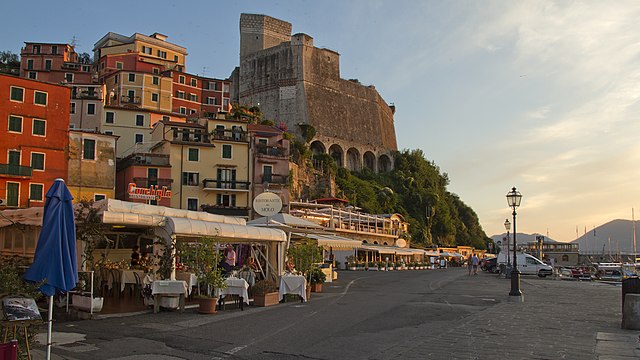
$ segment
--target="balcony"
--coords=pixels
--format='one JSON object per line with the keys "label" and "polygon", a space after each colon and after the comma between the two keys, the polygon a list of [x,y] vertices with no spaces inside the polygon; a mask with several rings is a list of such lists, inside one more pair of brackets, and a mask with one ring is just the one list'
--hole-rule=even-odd
{"label": "balcony", "polygon": [[124,104],[135,104],[137,105],[141,103],[141,100],[139,96],[122,96],[120,102]]}
{"label": "balcony", "polygon": [[262,183],[267,183],[267,182],[271,185],[288,185],[289,177],[288,175],[268,174],[270,175],[263,175],[262,178]]}
{"label": "balcony", "polygon": [[32,177],[32,169],[31,167],[9,164],[0,164],[0,176],[5,176],[28,177]]}
{"label": "balcony", "polygon": [[203,190],[223,191],[240,192],[245,192],[249,190],[250,182],[248,181],[233,181],[229,180],[207,179],[203,179]]}
{"label": "balcony", "polygon": [[117,162],[117,169],[123,169],[132,166],[155,166],[166,167],[170,166],[170,159],[169,155],[165,154],[145,153],[134,153]]}
{"label": "balcony", "polygon": [[93,88],[90,88],[86,89],[81,89],[72,92],[72,99],[98,100],[102,100],[102,93],[101,91],[97,91]]}
{"label": "balcony", "polygon": [[248,142],[247,132],[240,131],[216,129],[212,133],[212,139],[215,140],[233,141],[238,142]]}
{"label": "balcony", "polygon": [[248,217],[249,212],[249,208],[245,207],[241,207],[220,205],[215,205],[203,204],[201,207],[203,211],[213,214],[238,217]]}
{"label": "balcony", "polygon": [[80,69],[80,66],[82,66],[78,63],[68,62],[66,62],[62,64],[62,68],[65,69],[76,70]]}
{"label": "balcony", "polygon": [[172,128],[173,132],[173,137],[172,141],[179,142],[188,142],[203,143],[210,144],[209,138],[209,134],[208,134],[202,129],[178,128]]}
{"label": "balcony", "polygon": [[173,179],[156,178],[140,177],[134,177],[133,180],[137,187],[148,188],[154,185],[158,187],[158,188],[167,187],[168,190],[171,190],[171,186]]}
{"label": "balcony", "polygon": [[259,157],[272,157],[284,159],[288,158],[289,154],[288,149],[283,147],[277,146],[269,146],[262,144],[258,144],[256,147],[256,155]]}

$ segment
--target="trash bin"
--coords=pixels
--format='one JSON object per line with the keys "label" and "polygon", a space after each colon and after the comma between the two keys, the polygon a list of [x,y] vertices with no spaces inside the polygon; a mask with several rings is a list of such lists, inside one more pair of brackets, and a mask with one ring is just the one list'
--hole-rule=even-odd
{"label": "trash bin", "polygon": [[633,278],[628,278],[623,280],[622,283],[622,310],[624,313],[624,307],[625,295],[628,293],[640,294],[640,279],[636,277],[631,277]]}
{"label": "trash bin", "polygon": [[18,344],[16,340],[12,340],[8,343],[0,343],[0,359],[12,360],[16,360],[18,352],[17,353],[18,348]]}

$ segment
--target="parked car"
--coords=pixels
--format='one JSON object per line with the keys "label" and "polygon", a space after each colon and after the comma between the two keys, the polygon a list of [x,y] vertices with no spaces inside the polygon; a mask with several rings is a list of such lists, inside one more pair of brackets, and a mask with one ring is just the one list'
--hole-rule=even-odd
{"label": "parked car", "polygon": [[495,273],[499,272],[499,270],[497,266],[497,258],[486,258],[481,260],[480,265],[481,270],[486,271],[491,273]]}
{"label": "parked car", "polygon": [[[540,277],[545,277],[553,274],[553,267],[542,262],[538,259],[531,255],[526,253],[517,253],[517,264],[519,272],[523,275],[537,275]],[[507,259],[506,254],[500,253],[497,258],[498,266],[502,265],[503,266],[507,264]]]}

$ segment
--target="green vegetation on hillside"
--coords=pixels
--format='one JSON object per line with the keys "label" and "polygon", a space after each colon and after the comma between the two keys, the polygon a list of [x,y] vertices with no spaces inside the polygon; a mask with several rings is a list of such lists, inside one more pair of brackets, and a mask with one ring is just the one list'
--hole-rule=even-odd
{"label": "green vegetation on hillside", "polygon": [[[337,170],[336,183],[339,189],[338,196],[348,199],[350,203],[370,213],[401,213],[409,223],[412,243],[416,245],[429,246],[437,244],[442,246],[455,245],[467,245],[486,250],[488,242],[492,241],[481,228],[477,214],[456,195],[446,190],[449,183],[448,175],[441,172],[437,165],[426,160],[421,150],[405,150],[394,154],[395,162],[394,170],[388,173],[376,174],[367,170],[361,173],[354,173],[342,168]],[[435,210],[431,222],[431,232],[428,231],[426,212],[428,206]]]}

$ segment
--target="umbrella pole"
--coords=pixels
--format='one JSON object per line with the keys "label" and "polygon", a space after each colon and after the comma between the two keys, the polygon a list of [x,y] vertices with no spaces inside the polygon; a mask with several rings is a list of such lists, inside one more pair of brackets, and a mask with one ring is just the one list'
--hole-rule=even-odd
{"label": "umbrella pole", "polygon": [[52,324],[53,302],[53,296],[50,296],[49,299],[48,321],[47,343],[47,347],[46,358],[47,360],[51,359],[52,336]]}

